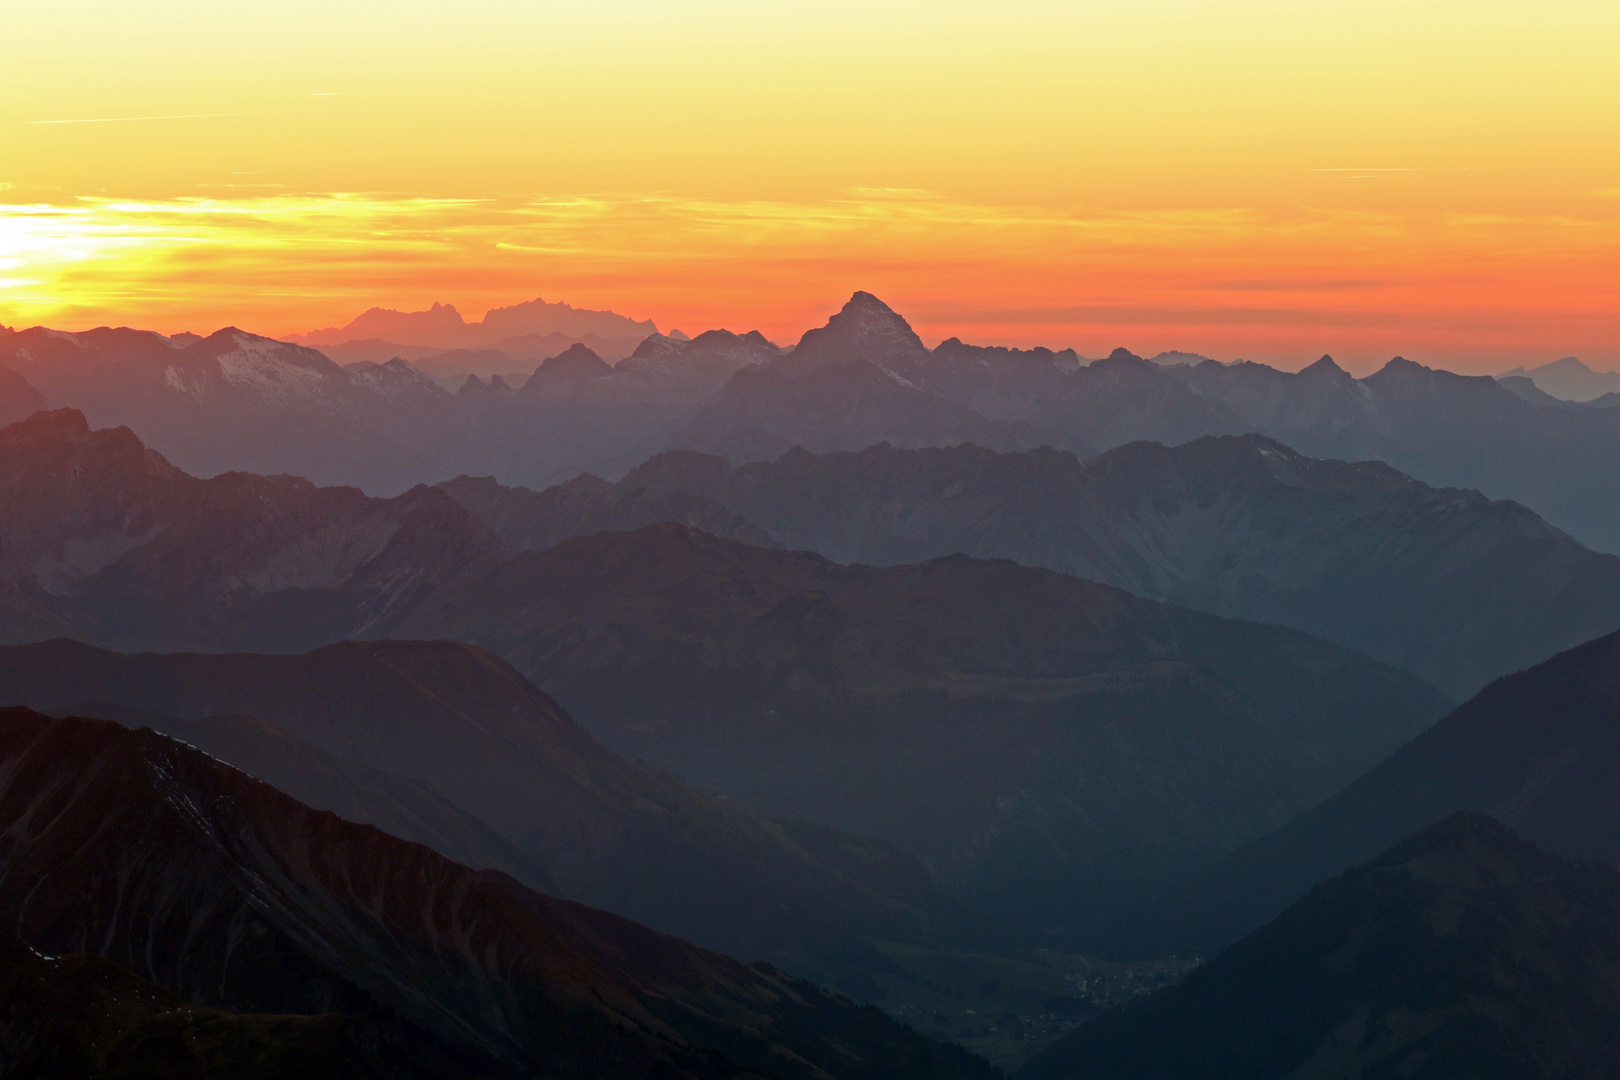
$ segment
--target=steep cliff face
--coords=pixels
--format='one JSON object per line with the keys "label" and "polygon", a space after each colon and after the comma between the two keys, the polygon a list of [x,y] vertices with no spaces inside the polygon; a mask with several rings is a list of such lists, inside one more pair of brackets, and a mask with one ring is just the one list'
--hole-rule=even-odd
{"label": "steep cliff face", "polygon": [[106,722],[49,718],[14,708],[0,717],[0,918],[31,946],[48,954],[94,952],[194,1003],[235,1010],[302,1014],[335,1013],[399,1023],[492,1073],[553,1076],[732,1076],[741,1070],[801,1077],[988,1076],[988,1067],[764,967],[749,967],[607,914],[538,894],[495,872],[475,873],[426,849],[309,808],[176,741]]}

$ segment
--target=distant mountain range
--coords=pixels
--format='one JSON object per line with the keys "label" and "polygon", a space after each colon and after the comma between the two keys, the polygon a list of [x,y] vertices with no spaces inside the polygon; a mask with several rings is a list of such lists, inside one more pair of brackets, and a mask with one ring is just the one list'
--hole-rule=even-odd
{"label": "distant mountain range", "polygon": [[1521,366],[1498,376],[1499,380],[1522,378],[1528,380],[1542,392],[1556,398],[1573,402],[1593,402],[1609,394],[1620,394],[1620,372],[1598,372],[1584,364],[1576,357],[1571,356],[1530,369]]}
{"label": "distant mountain range", "polygon": [[284,341],[320,348],[340,364],[366,360],[380,363],[397,356],[420,364],[424,369],[441,376],[508,371],[526,363],[531,365],[576,343],[583,343],[614,362],[630,354],[639,342],[659,331],[651,320],[637,321],[610,311],[589,310],[537,299],[508,307],[492,309],[479,322],[467,322],[454,306],[436,303],[425,311],[405,312],[372,307],[344,326],[284,336]]}
{"label": "distant mountain range", "polygon": [[1016,1072],[1017,1080],[1167,1080],[1404,1077],[1413,1080],[1598,1078],[1620,1074],[1620,874],[1612,866],[1567,861],[1541,851],[1485,816],[1463,814],[1429,827],[1368,862],[1314,888],[1270,923],[1225,951],[1179,985],[1078,1029]]}
{"label": "distant mountain range", "polygon": [[[1380,460],[1427,483],[1519,501],[1590,546],[1620,552],[1620,478],[1601,464],[1620,457],[1620,412],[1607,397],[1582,405],[1556,400],[1525,378],[1464,377],[1396,359],[1366,379],[1354,379],[1326,358],[1295,374],[1252,363],[1222,364],[1185,353],[1142,359],[1122,349],[1097,362],[1063,352],[980,347],[950,339],[928,350],[901,317],[870,294],[858,293],[828,322],[785,351],[757,335],[712,331],[689,341],[649,332],[610,351],[602,318],[623,330],[622,317],[535,302],[469,325],[450,307],[414,313],[371,312],[335,335],[360,334],[349,353],[328,344],[348,368],[306,349],[227,329],[205,339],[105,329],[74,335],[38,329],[0,332],[0,417],[19,418],[40,405],[79,408],[98,425],[127,424],[173,461],[200,475],[232,470],[293,474],[385,494],[464,473],[540,487],[589,471],[614,479],[661,449],[715,452],[736,463],[773,458],[796,445],[817,452],[864,449],[879,442],[913,448],[975,443],[1003,451],[1051,446],[1083,457],[1144,439],[1174,445],[1208,435],[1262,433],[1306,455],[1351,461]],[[458,346],[412,345],[374,336],[397,326]],[[567,364],[546,378],[508,376],[545,369],[552,359],[589,351],[598,364]],[[528,342],[505,353],[476,336],[556,324],[573,330],[530,330],[491,342]],[[433,353],[445,364],[434,379],[418,367]],[[437,380],[476,374],[453,393]]]}
{"label": "distant mountain range", "polygon": [[[852,568],[669,526],[579,539],[543,552],[516,552],[446,492],[423,487],[389,501],[294,480],[235,474],[200,481],[175,469],[125,430],[91,431],[78,414],[58,411],[0,430],[0,533],[7,639],[17,644],[67,636],[116,648],[297,652],[351,637],[457,638],[497,650],[583,715],[616,748],[673,768],[755,810],[827,823],[904,845],[986,911],[1039,910],[1047,926],[1179,874],[1260,834],[1335,789],[1443,713],[1447,701],[1420,680],[1298,633],[1197,615],[1041,569],[957,557],[916,567]],[[482,804],[501,790],[471,778],[540,766],[513,752],[455,766],[455,788],[426,770],[451,766],[466,747],[413,764],[294,725],[291,733],[341,755],[424,784],[489,824],[517,849],[550,843],[532,822],[549,818],[543,803],[496,811]],[[44,708],[104,701],[192,719],[244,712],[285,728],[292,714],[243,696],[188,701],[102,690],[93,672],[118,664],[90,658],[58,690],[15,698]],[[745,931],[747,920],[709,901],[705,934]],[[62,668],[27,661],[11,677],[23,688],[30,671]],[[562,882],[549,857],[534,860]]]}
{"label": "distant mountain range", "polygon": [[1489,501],[1476,492],[1430,488],[1381,464],[1311,459],[1259,435],[1202,438],[1172,449],[1150,443],[1135,443],[1084,461],[1050,449],[999,454],[973,446],[910,451],[880,445],[860,453],[787,453],[774,461],[735,466],[718,457],[676,452],[655,456],[614,484],[586,476],[539,493],[461,477],[440,487],[516,548],[543,549],[570,536],[674,520],[757,544],[815,551],[841,563],[895,565],[960,553],[1042,566],[1121,587],[1138,595],[1231,616],[1288,625],[1413,670],[1460,698],[1499,676],[1620,626],[1620,558],[1588,551],[1520,505]]}
{"label": "distant mountain range", "polygon": [[[419,846],[310,808],[179,741],[104,721],[49,718],[22,708],[0,711],[0,919],[35,953],[4,975],[15,993],[18,978],[82,1011],[92,1031],[63,1031],[67,1017],[26,999],[0,1017],[6,1053],[65,1064],[69,1054],[107,1056],[126,1071],[134,1054],[161,1071],[191,1036],[223,1075],[251,1075],[258,1054],[315,1058],[315,1069],[278,1075],[324,1075],[348,1058],[360,1075],[482,1080],[523,1077],[725,1078],[779,1076],[809,1080],[995,1076],[988,1064],[763,965],[746,965],[609,914],[538,893],[495,871],[474,872]],[[141,979],[206,1010],[274,1015],[277,1020],[170,1010],[166,1041],[151,1030],[166,995],[148,996]]]}

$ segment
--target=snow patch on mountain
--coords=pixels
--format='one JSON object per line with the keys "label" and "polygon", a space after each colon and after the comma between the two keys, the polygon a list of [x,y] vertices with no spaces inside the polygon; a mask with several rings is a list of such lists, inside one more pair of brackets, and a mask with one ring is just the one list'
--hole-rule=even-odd
{"label": "snow patch on mountain", "polygon": [[216,356],[226,380],[231,383],[256,392],[262,397],[276,404],[287,404],[319,397],[327,388],[328,378],[324,373],[296,362],[290,349],[284,344],[270,340],[242,335],[235,339],[238,348]]}

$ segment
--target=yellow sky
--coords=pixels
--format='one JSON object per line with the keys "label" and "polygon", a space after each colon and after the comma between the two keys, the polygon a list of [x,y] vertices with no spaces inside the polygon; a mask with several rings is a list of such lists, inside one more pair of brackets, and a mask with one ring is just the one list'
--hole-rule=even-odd
{"label": "yellow sky", "polygon": [[855,288],[870,288],[910,314],[926,336],[1148,351],[1172,347],[1298,363],[1326,350],[1366,365],[1396,353],[1481,370],[1568,354],[1620,363],[1620,4],[1447,2],[791,3],[283,3],[253,8],[215,3],[6,0],[0,23],[0,323],[76,326],[103,321],[202,331],[227,322],[276,333],[342,322],[365,307],[454,302],[469,314],[542,294],[694,331],[719,324],[792,339]]}

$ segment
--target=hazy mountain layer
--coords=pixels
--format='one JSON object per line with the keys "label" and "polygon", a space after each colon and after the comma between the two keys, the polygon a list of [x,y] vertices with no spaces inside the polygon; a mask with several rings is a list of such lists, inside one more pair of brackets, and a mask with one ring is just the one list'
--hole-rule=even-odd
{"label": "hazy mountain layer", "polygon": [[[1073,353],[973,346],[952,338],[929,351],[902,317],[869,293],[856,293],[843,309],[785,353],[756,334],[711,331],[691,341],[649,332],[623,338],[624,325],[543,329],[558,310],[570,318],[602,315],[535,301],[473,331],[451,307],[415,313],[374,312],[337,336],[347,371],[312,350],[227,329],[206,339],[103,328],[81,334],[0,330],[0,364],[19,375],[15,386],[0,376],[0,412],[19,417],[40,403],[81,409],[97,424],[124,424],[188,471],[283,473],[390,494],[464,473],[542,487],[586,470],[614,478],[661,449],[682,448],[722,454],[737,463],[774,457],[795,445],[818,451],[859,450],[880,440],[911,448],[975,443],[1006,449],[1051,446],[1084,456],[1144,439],[1176,445],[1207,435],[1263,433],[1311,456],[1385,462],[1429,484],[1470,488],[1522,502],[1591,546],[1620,552],[1620,482],[1601,463],[1620,457],[1620,410],[1548,400],[1535,387],[1454,375],[1397,358],[1373,375],[1357,381],[1325,358],[1295,375],[1253,363],[1222,364],[1190,355],[1146,360],[1120,348],[1105,360],[1084,362]],[[627,358],[557,379],[535,379],[529,372],[573,348],[595,345],[594,357]],[[442,379],[478,377],[453,393],[405,360],[426,364]],[[404,338],[445,344],[406,346]]]}
{"label": "hazy mountain layer", "polygon": [[436,303],[424,311],[404,312],[372,307],[346,325],[287,336],[287,340],[307,345],[320,346],[371,339],[382,339],[408,345],[443,349],[497,347],[499,342],[524,335],[565,335],[577,340],[589,334],[602,337],[642,339],[658,331],[652,320],[637,321],[613,312],[575,308],[566,303],[538,299],[488,311],[480,321],[469,323],[454,306]]}
{"label": "hazy mountain layer", "polygon": [[0,719],[0,916],[30,945],[47,954],[93,951],[197,1005],[286,1014],[338,1013],[399,1024],[466,1063],[459,1076],[725,1077],[772,1074],[788,1077],[992,1076],[989,1066],[761,965],[752,968],[597,910],[549,898],[494,872],[476,873],[426,849],[312,809],[178,742],[102,721],[53,719],[13,709]]}
{"label": "hazy mountain layer", "polygon": [[1548,406],[1525,400],[1492,378],[1464,376],[1428,368],[1398,357],[1374,374],[1357,381],[1326,357],[1295,375],[1252,363],[1159,369],[1165,378],[1178,378],[1197,391],[1228,406],[1256,429],[1308,455],[1349,460],[1380,460],[1430,484],[1479,489],[1492,498],[1518,500],[1585,543],[1605,551],[1620,551],[1620,478],[1605,464],[1620,455],[1620,413],[1600,408],[1572,409],[1561,403]]}
{"label": "hazy mountain layer", "polygon": [[1620,796],[1612,779],[1620,773],[1620,635],[1611,635],[1562,654],[1530,670],[1501,679],[1328,800],[1227,859],[1187,888],[1199,901],[1191,906],[1174,897],[1152,921],[1197,942],[1226,940],[1264,921],[1310,884],[1346,869],[1426,822],[1464,809],[1492,814],[1535,841],[1562,855],[1620,862]]}
{"label": "hazy mountain layer", "polygon": [[1054,927],[1256,836],[1375,761],[1444,711],[1442,698],[1418,680],[1292,631],[1224,620],[1143,601],[1111,588],[1016,564],[956,558],[890,569],[839,566],[811,554],[768,551],[672,524],[581,538],[514,561],[421,603],[392,633],[455,636],[500,651],[563,700],[612,747],[667,767],[761,812],[806,818],[889,839],[919,853],[959,895],[1000,915],[1019,910]]}
{"label": "hazy mountain layer", "polygon": [[1226,615],[1290,625],[1417,672],[1461,697],[1487,681],[1620,626],[1620,558],[1591,552],[1517,504],[1493,502],[1474,492],[1431,488],[1376,462],[1350,463],[1306,458],[1262,436],[1202,439],[1173,449],[1143,442],[1085,461],[1051,450],[1002,455],[975,447],[912,451],[877,446],[858,454],[786,454],[772,462],[734,467],[715,457],[673,453],[656,456],[613,485],[589,476],[536,494],[463,478],[441,487],[513,545],[537,550],[572,534],[640,526],[661,516],[750,542],[813,550],[842,563],[902,564],[954,553],[1011,559],[1113,584],[1141,595]]}
{"label": "hazy mountain layer", "polygon": [[448,497],[424,487],[393,500],[370,499],[353,488],[318,488],[301,479],[231,473],[207,481],[190,477],[147,448],[126,428],[91,431],[81,414],[63,409],[0,430],[0,578],[5,584],[5,640],[21,642],[65,634],[115,647],[304,649],[368,631],[382,618],[432,586],[486,560],[505,558],[505,546]]}
{"label": "hazy mountain layer", "polygon": [[1238,942],[1176,987],[1075,1031],[1018,1072],[1019,1080],[1177,1080],[1214,1077],[1451,1080],[1556,1080],[1609,1077],[1620,1071],[1620,873],[1603,864],[1567,862],[1517,838],[1489,818],[1463,814],[1425,830],[1365,865],[1318,886],[1261,930]]}
{"label": "hazy mountain layer", "polygon": [[[910,569],[856,570],[669,528],[575,544],[570,553],[515,554],[444,493],[422,489],[393,500],[242,475],[195,481],[120,431],[90,432],[72,414],[46,414],[0,433],[0,537],[6,541],[13,641],[70,636],[127,647],[299,649],[350,636],[460,637],[503,652],[587,714],[618,745],[758,809],[861,830],[911,847],[997,914],[1028,905],[1062,926],[1078,902],[1101,905],[1256,837],[1347,780],[1443,711],[1443,700],[1418,681],[1298,634],[1183,613],[1043,570],[963,559]],[[608,839],[570,844],[535,822],[596,821],[597,809],[563,814],[517,776],[493,785],[474,778],[543,767],[479,738],[407,761],[393,748],[341,741],[239,691],[188,703],[125,697],[74,677],[41,705],[103,700],[193,719],[216,713],[255,715],[327,750],[431,786],[528,854],[539,848],[556,887],[692,935],[755,934],[748,942],[780,942],[781,925],[748,921],[782,901],[738,867],[770,865],[769,844],[726,869],[736,845],[703,842],[717,869],[692,874],[694,906],[595,868],[586,855],[614,849]],[[607,813],[641,854],[610,863],[652,870],[679,847],[635,806],[668,804],[654,786]],[[833,886],[800,883],[808,910],[851,913],[840,926],[864,925],[872,909],[812,897]],[[726,881],[737,912],[704,891],[703,876]],[[906,630],[924,610],[951,634]],[[787,926],[822,927],[815,917],[782,916]],[[625,907],[658,899],[668,910]]]}
{"label": "hazy mountain layer", "polygon": [[1529,369],[1521,366],[1498,377],[1499,381],[1517,377],[1528,379],[1541,391],[1555,398],[1576,402],[1589,402],[1609,393],[1620,392],[1620,373],[1595,371],[1575,357],[1571,356]]}
{"label": "hazy mountain layer", "polygon": [[476,648],[450,642],[374,642],[336,645],[305,655],[114,654],[68,641],[0,650],[0,701],[59,712],[78,702],[107,703],[164,715],[146,718],[91,704],[90,709],[124,722],[149,723],[267,781],[281,781],[312,805],[350,815],[475,865],[500,869],[528,883],[742,955],[815,964],[817,955],[863,928],[902,919],[928,896],[928,877],[908,856],[870,844],[866,870],[832,866],[794,841],[782,827],[605,749],[506,663]]}

